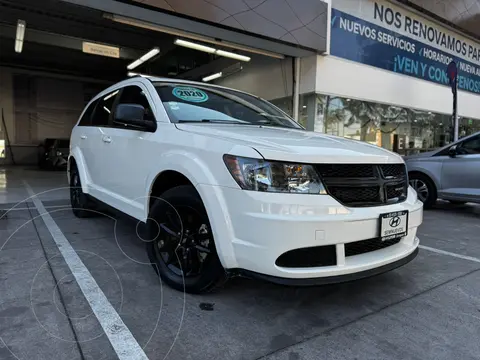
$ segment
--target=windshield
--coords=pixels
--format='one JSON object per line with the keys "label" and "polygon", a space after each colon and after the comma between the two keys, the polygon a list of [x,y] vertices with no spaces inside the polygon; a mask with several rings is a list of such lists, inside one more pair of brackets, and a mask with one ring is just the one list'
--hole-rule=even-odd
{"label": "windshield", "polygon": [[173,123],[190,122],[207,123],[211,122],[227,124],[260,125],[302,129],[302,127],[280,110],[268,102],[247,94],[228,89],[218,88],[210,86],[169,83],[157,83],[154,84],[168,114]]}

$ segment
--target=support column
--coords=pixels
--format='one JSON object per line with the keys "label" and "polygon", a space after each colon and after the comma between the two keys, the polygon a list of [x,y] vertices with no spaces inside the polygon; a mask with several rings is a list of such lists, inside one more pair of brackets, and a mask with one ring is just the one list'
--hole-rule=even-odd
{"label": "support column", "polygon": [[294,83],[293,100],[293,114],[294,120],[298,122],[299,120],[299,106],[300,78],[300,59],[295,57],[292,61],[294,62],[294,66],[293,79]]}

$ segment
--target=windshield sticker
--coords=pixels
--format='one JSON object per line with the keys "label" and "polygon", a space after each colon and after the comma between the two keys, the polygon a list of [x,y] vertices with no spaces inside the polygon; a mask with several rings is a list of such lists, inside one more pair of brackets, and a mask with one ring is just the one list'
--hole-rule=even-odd
{"label": "windshield sticker", "polygon": [[199,103],[204,102],[208,100],[208,96],[204,91],[197,89],[193,87],[175,87],[172,92],[173,95],[178,98],[188,102],[192,102]]}

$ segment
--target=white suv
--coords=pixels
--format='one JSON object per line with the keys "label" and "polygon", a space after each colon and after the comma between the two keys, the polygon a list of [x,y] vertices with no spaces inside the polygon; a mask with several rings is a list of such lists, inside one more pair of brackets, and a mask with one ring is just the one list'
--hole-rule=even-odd
{"label": "white suv", "polygon": [[362,142],[307,131],[275,106],[253,95],[217,86],[171,79],[138,77],[121,82],[100,93],[89,103],[72,132],[68,173],[73,211],[78,218],[92,215],[97,203],[104,203],[146,224],[149,236],[146,241],[149,258],[162,279],[173,288],[193,293],[211,290],[229,277],[238,275],[255,277],[283,284],[299,285],[322,284],[357,279],[391,270],[412,260],[418,252],[417,230],[423,219],[422,203],[409,185],[405,165],[401,157],[384,149]]}

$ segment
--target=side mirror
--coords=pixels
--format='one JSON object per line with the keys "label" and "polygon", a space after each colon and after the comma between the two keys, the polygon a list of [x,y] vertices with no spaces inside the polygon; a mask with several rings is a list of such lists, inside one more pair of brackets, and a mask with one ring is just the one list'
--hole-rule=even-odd
{"label": "side mirror", "polygon": [[455,146],[450,147],[448,151],[448,155],[453,158],[455,158],[456,157],[458,153],[457,149],[457,145],[453,145]]}
{"label": "side mirror", "polygon": [[141,131],[155,132],[156,128],[156,122],[147,120],[144,119],[145,113],[145,109],[143,106],[136,104],[121,104],[117,106],[115,113],[114,123],[131,127]]}

